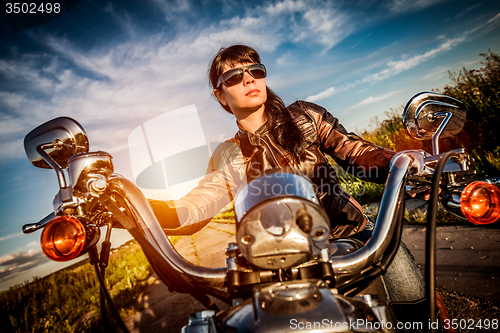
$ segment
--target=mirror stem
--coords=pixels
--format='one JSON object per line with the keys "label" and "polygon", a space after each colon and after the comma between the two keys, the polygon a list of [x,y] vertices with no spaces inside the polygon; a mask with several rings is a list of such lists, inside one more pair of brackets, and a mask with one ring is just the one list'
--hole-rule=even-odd
{"label": "mirror stem", "polygon": [[38,146],[37,146],[36,150],[39,154],[55,171],[57,175],[59,183],[60,188],[62,189],[67,187],[65,177],[61,167],[60,167],[58,163],[53,160],[45,151],[45,149],[56,148],[54,144],[52,143],[48,143],[46,144],[42,144]]}
{"label": "mirror stem", "polygon": [[450,112],[441,112],[434,115],[434,118],[438,118],[445,117],[445,118],[441,123],[438,129],[432,138],[433,146],[433,155],[439,155],[439,138],[444,129],[447,125],[452,117],[452,113]]}

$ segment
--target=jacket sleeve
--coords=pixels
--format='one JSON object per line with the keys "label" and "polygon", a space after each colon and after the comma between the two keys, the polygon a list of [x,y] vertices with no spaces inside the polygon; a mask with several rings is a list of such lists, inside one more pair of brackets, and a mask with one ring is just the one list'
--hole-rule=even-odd
{"label": "jacket sleeve", "polygon": [[302,101],[303,104],[315,120],[321,151],[331,156],[342,168],[356,177],[362,179],[382,183],[387,179],[389,163],[396,152],[373,144],[361,138],[357,135],[349,132],[339,123],[338,119],[333,116],[322,107],[312,103]]}
{"label": "jacket sleeve", "polygon": [[151,200],[150,203],[165,233],[171,235],[189,235],[201,230],[204,226],[210,222],[213,217],[219,213],[220,209],[232,201],[236,191],[246,179],[243,158],[239,152],[239,147],[235,144],[226,142],[218,146],[210,160],[206,175],[204,177],[193,190],[179,200],[161,201],[160,202]]}

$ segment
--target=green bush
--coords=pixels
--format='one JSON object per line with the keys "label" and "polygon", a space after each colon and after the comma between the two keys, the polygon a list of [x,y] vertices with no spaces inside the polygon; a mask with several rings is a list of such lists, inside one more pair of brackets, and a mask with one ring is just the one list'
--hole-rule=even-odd
{"label": "green bush", "polygon": [[475,69],[469,70],[464,67],[459,73],[450,73],[452,84],[448,85],[444,88],[443,93],[460,100],[464,103],[468,111],[466,123],[463,131],[455,138],[458,142],[472,153],[476,160],[476,166],[478,173],[484,176],[498,176],[500,173],[500,132],[498,129],[498,124],[500,120],[500,55],[491,51],[486,54],[479,54],[485,59],[481,64],[484,66],[478,70]]}
{"label": "green bush", "polygon": [[382,121],[379,120],[378,117],[374,117],[372,125],[374,129],[361,132],[361,137],[366,140],[379,146],[396,151],[400,151],[414,149],[423,149],[424,143],[420,141],[410,138],[403,126],[403,106],[399,108],[384,112],[387,118]]}

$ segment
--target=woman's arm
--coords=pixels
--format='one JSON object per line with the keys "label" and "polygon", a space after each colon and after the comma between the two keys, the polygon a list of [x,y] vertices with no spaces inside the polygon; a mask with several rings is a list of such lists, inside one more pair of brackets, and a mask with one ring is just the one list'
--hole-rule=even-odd
{"label": "woman's arm", "polygon": [[344,169],[358,178],[369,180],[376,182],[384,182],[387,177],[389,162],[396,152],[381,147],[364,140],[354,133],[350,133],[339,123],[338,119],[333,116],[324,108],[312,103],[301,101],[301,103],[315,120],[320,143],[320,148],[324,153],[329,155]]}
{"label": "woman's arm", "polygon": [[160,224],[163,228],[166,234],[173,235],[190,235],[202,229],[213,217],[219,213],[220,209],[232,201],[235,192],[246,180],[245,173],[245,169],[242,156],[238,146],[230,142],[226,142],[218,146],[210,160],[206,175],[198,184],[198,185],[185,196],[178,200],[163,201],[155,200],[149,200],[155,214]]}

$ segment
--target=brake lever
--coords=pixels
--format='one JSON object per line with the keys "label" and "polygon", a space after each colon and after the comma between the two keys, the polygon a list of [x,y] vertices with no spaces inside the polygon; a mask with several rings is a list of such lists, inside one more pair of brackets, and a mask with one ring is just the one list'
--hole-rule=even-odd
{"label": "brake lever", "polygon": [[22,229],[24,234],[28,234],[33,232],[42,228],[53,219],[57,216],[54,212],[52,212],[38,222],[36,223],[27,224],[23,225]]}

